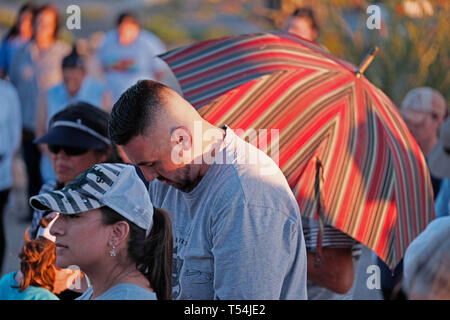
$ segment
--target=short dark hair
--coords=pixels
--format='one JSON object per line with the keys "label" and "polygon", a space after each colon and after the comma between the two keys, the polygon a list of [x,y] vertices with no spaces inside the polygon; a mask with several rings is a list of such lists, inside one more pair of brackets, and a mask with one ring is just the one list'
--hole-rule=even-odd
{"label": "short dark hair", "polygon": [[62,67],[63,69],[68,68],[79,68],[84,69],[84,60],[83,58],[78,52],[75,44],[73,44],[71,53],[63,58],[62,63]]}
{"label": "short dark hair", "polygon": [[131,12],[124,12],[120,13],[117,19],[116,24],[118,26],[126,19],[132,19],[135,23],[139,25],[138,19],[136,15],[137,14],[135,14]]}
{"label": "short dark hair", "polygon": [[118,145],[122,145],[126,144],[134,137],[144,134],[145,130],[153,125],[162,108],[163,101],[161,92],[168,88],[164,84],[150,80],[141,80],[129,88],[123,93],[115,104],[112,109],[108,126],[109,134],[110,139]]}
{"label": "short dark hair", "polygon": [[315,30],[319,31],[319,27],[317,21],[315,17],[314,11],[309,7],[301,7],[303,8],[298,8],[293,12],[291,16],[297,18],[306,18],[310,20],[311,21],[311,25]]}

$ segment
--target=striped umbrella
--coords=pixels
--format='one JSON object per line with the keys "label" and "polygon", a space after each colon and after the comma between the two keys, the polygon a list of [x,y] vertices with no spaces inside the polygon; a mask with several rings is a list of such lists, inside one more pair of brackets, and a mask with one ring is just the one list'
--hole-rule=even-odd
{"label": "striped umbrella", "polygon": [[285,175],[298,203],[302,216],[319,219],[320,223],[334,226],[370,248],[393,269],[400,260],[409,244],[434,217],[433,194],[426,162],[418,146],[412,137],[391,100],[357,71],[353,65],[338,59],[317,45],[290,34],[274,33],[243,35],[202,42],[171,51],[161,56],[175,73],[185,96],[206,120],[218,126],[226,124],[243,136],[254,137],[252,141],[276,161]]}

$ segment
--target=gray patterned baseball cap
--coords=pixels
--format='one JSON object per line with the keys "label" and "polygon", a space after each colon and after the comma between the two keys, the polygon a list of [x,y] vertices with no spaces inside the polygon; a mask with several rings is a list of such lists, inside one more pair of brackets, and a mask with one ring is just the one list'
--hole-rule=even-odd
{"label": "gray patterned baseball cap", "polygon": [[146,186],[138,174],[135,167],[127,164],[107,163],[102,163],[93,166],[82,173],[62,189],[41,194],[31,197],[29,202],[32,207],[39,210],[49,210],[58,212],[62,214],[75,214],[107,206],[146,231],[147,237],[150,232],[153,222],[153,207]]}

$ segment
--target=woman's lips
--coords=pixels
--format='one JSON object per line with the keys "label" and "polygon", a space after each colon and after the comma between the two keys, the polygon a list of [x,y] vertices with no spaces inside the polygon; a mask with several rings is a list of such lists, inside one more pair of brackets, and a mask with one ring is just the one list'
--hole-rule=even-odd
{"label": "woman's lips", "polygon": [[68,249],[68,247],[64,245],[56,243],[56,253],[63,251],[63,250]]}

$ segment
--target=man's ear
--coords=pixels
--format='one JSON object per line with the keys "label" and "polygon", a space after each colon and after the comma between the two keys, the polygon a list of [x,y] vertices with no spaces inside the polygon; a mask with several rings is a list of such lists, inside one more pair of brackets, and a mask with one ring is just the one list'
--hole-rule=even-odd
{"label": "man's ear", "polygon": [[179,146],[182,150],[187,151],[191,149],[192,147],[192,134],[189,129],[184,126],[179,126],[172,131],[171,136],[171,140],[172,144],[174,144],[179,145]]}
{"label": "man's ear", "polygon": [[183,126],[181,126],[174,129],[171,134],[171,147],[172,149],[171,154],[172,162],[178,165],[184,163],[190,163],[192,155],[191,149],[192,151],[192,135],[189,129]]}

